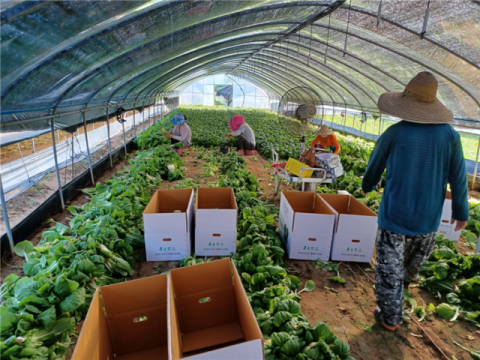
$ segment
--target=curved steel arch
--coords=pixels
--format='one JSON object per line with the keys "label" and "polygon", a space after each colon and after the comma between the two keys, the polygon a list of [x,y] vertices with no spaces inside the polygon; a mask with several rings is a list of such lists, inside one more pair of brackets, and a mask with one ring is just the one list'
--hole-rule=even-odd
{"label": "curved steel arch", "polygon": [[[327,82],[321,79],[317,78],[316,74],[313,74],[309,72],[307,73],[312,76],[319,82],[327,86],[328,87],[339,96],[339,98],[345,101],[343,95],[331,85]],[[346,93],[352,95],[352,96],[356,101],[356,97],[354,96],[347,90],[342,86],[334,81],[330,81],[334,84],[335,84]],[[300,71],[300,73],[296,72],[296,74],[298,74],[303,77],[301,74],[302,71],[306,71],[301,67],[294,64],[290,63],[289,65],[293,66]],[[263,54],[259,56],[270,58],[274,60],[278,60],[272,56],[264,55]],[[327,94],[328,94],[331,99],[333,104],[335,102],[333,98],[326,90],[321,90],[323,91]],[[283,66],[278,63],[278,68],[280,71],[280,67]],[[253,58],[249,61],[257,61],[257,60]],[[268,60],[265,61],[268,67]],[[328,80],[332,80],[327,75]],[[275,75],[279,74],[276,71]],[[259,57],[257,54],[257,58]],[[273,61],[270,62],[273,63]],[[282,72],[285,73],[285,71]]]}
{"label": "curved steel arch", "polygon": [[[144,75],[149,72],[164,66],[169,63],[183,57],[192,55],[196,52],[207,51],[207,49],[217,47],[221,47],[220,52],[228,42],[234,42],[239,41],[242,39],[236,38],[217,43],[211,44],[196,50],[195,52],[184,53],[166,61],[152,67],[136,75],[125,82],[120,84],[112,93],[109,100],[111,100],[116,93],[125,86],[139,77]],[[94,97],[105,88],[109,86],[114,82],[123,77],[128,76],[128,74],[122,74],[122,75],[108,83],[107,83],[100,88],[88,99],[87,103],[93,100]],[[241,43],[236,46],[243,46],[252,45],[252,43]],[[267,36],[267,34],[260,34],[249,36],[252,37]],[[256,40],[255,43],[264,42],[269,40]],[[132,88],[129,92],[139,85],[139,84]],[[82,84],[78,84],[75,88],[81,85]]]}
{"label": "curved steel arch", "polygon": [[[58,107],[58,105],[65,97],[68,93],[69,93],[81,83],[85,79],[81,79],[76,82],[70,85],[64,92],[61,97],[57,102],[55,106]],[[160,65],[158,66],[164,66],[164,65],[169,63],[175,59],[170,60],[170,61],[163,63]],[[249,46],[248,43],[247,45],[243,45],[245,46]]]}
{"label": "curved steel arch", "polygon": [[[42,62],[27,70],[19,76],[16,79],[1,95],[1,100],[4,101],[11,91],[13,91],[23,80],[34,72],[38,71],[47,65],[65,54],[73,51],[88,42],[96,40],[100,36],[115,30],[150,14],[179,4],[186,3],[184,0],[176,0],[167,4],[163,4],[150,10],[127,19],[97,33],[89,37],[69,46],[65,49],[54,54]],[[213,22],[219,21],[245,14],[274,10],[282,8],[297,7],[329,6],[329,4],[314,1],[316,2],[303,2],[283,3],[258,7],[237,12],[213,19],[209,21],[195,24],[199,26],[205,26]],[[178,31],[179,32],[190,30],[190,26]],[[169,33],[167,37],[171,36],[174,33]],[[135,48],[136,49],[140,48],[141,44]]]}
{"label": "curved steel arch", "polygon": [[[138,78],[145,75],[149,72],[155,71],[159,68],[167,64],[175,61],[186,56],[191,56],[197,53],[206,51],[209,49],[217,47],[224,47],[230,43],[239,41],[245,39],[257,37],[261,37],[271,35],[278,35],[278,33],[266,33],[262,34],[254,34],[250,35],[240,38],[230,39],[222,42],[211,44],[196,50],[180,54],[175,57],[168,60],[152,67],[136,75],[135,76],[119,86],[115,91],[116,93],[122,88]],[[241,43],[237,46],[247,46],[252,44],[247,42],[245,43]],[[258,40],[254,43],[264,42],[270,40]],[[138,84],[128,91],[127,95],[136,87],[140,84]],[[148,78],[144,80],[145,82]]]}
{"label": "curved steel arch", "polygon": [[[148,87],[152,86],[152,84],[160,82],[159,86],[163,80],[164,82],[165,80],[166,75],[163,75],[162,73],[162,75],[148,85],[141,91],[138,93],[139,95],[144,93],[144,92]],[[185,68],[187,69],[182,72],[184,73],[180,72],[180,73],[175,75],[175,77],[181,76],[186,73],[188,74],[189,70],[189,68]],[[156,89],[157,88],[154,84],[152,89]],[[180,69],[182,67],[179,67],[179,71]],[[207,64],[204,65],[208,65],[208,62]],[[181,66],[184,67],[186,66]],[[167,79],[168,81],[168,76]],[[149,93],[148,91],[147,94]],[[201,64],[200,66],[202,66]]]}
{"label": "curved steel arch", "polygon": [[[183,78],[185,78],[191,74],[186,73],[188,74],[179,74],[178,79],[170,79],[166,82],[161,83],[157,88],[162,89],[162,90],[168,88],[169,85],[170,87],[170,83],[177,81],[181,82]],[[287,91],[291,86],[288,85],[281,80],[277,80],[282,86],[286,86],[284,91]],[[201,71],[203,70],[208,72],[208,68],[216,66],[216,64],[212,64],[212,65],[206,68],[204,68],[196,70],[196,72]],[[273,82],[271,88],[273,93],[276,93],[275,89],[279,85],[274,83]],[[216,73],[227,70],[230,68],[224,64],[224,69],[214,72]],[[201,75],[204,76],[209,75],[205,73]],[[270,82],[270,79],[265,79],[269,81],[266,82]],[[253,79],[251,83],[255,82]],[[279,95],[282,93],[277,93]]]}
{"label": "curved steel arch", "polygon": [[[380,19],[405,31],[422,38],[424,40],[425,40],[457,57],[480,70],[480,66],[467,58],[451,50],[447,47],[424,34],[418,33],[411,29],[410,29],[403,25],[380,15]],[[350,10],[359,13],[373,17],[378,18],[378,13],[373,13],[367,10],[362,9],[355,6],[349,7],[345,5],[342,5],[341,8]]]}
{"label": "curved steel arch", "polygon": [[[372,77],[371,76],[366,74],[362,71],[353,68],[353,66],[345,62],[340,61],[336,56],[330,58],[334,59],[336,63],[337,62],[349,68],[367,78],[381,87],[388,91],[392,91],[380,82],[376,80]],[[318,54],[321,56],[325,55],[321,53],[315,49],[308,48],[311,52]],[[308,47],[300,43],[296,43],[294,42],[292,43],[298,46],[303,48],[301,49],[305,49]],[[324,66],[327,64],[322,64],[318,61],[316,62],[321,64],[320,65]]]}
{"label": "curved steel arch", "polygon": [[[478,106],[480,109],[480,101],[466,89],[455,80],[452,80],[450,77],[436,69],[424,63],[409,56],[391,48],[364,37],[356,34],[349,30],[348,36],[352,36],[359,39],[372,44],[379,47],[391,52],[410,61],[426,68],[452,83],[456,85],[460,89],[471,97],[472,99]],[[336,32],[345,33],[342,29],[317,24],[313,24],[314,27],[326,28]]]}
{"label": "curved steel arch", "polygon": [[[303,65],[306,65],[306,68],[301,68],[302,71],[308,71],[305,69],[310,69],[310,68],[328,78],[332,78],[331,77],[323,72],[324,71],[319,70],[320,67],[315,68],[311,67],[290,55],[289,54],[281,53],[283,55],[290,58],[291,59],[296,62],[298,62]],[[375,104],[376,106],[376,102],[373,97],[364,90],[362,89],[363,88],[351,80],[347,79],[345,79],[351,83],[367,96],[367,97],[371,99],[374,105]],[[323,67],[327,67],[329,70],[334,72],[338,75],[344,78],[347,78],[342,74],[338,73],[338,71],[334,70],[327,66],[323,65]],[[339,84],[338,84],[342,89],[346,90],[347,89]],[[357,101],[360,105],[360,101],[355,97],[354,97]],[[318,62],[319,61],[315,60],[314,61],[318,63]],[[273,56],[271,58],[275,59]],[[333,79],[331,81],[335,82]]]}
{"label": "curved steel arch", "polygon": [[[136,52],[152,47],[165,40],[167,40],[176,34],[180,34],[186,31],[182,30],[170,34],[156,39],[148,43],[126,52],[115,58],[110,60],[85,76],[84,81],[87,81],[95,76],[99,75],[98,71],[106,69],[109,66],[118,62],[128,56]],[[276,22],[263,23],[234,29],[208,38],[208,40],[212,39],[225,37],[226,34],[230,34],[234,35],[235,33],[259,27],[264,28],[269,26],[293,24],[289,22],[276,21]],[[259,33],[251,35],[250,33],[244,33],[248,35],[231,39],[226,38],[223,42],[221,41],[205,45],[204,48],[211,46],[216,46],[231,41],[238,41],[245,38],[254,37],[266,36],[268,35],[277,36],[283,32],[272,32]],[[126,73],[104,85],[103,88],[106,87],[117,79],[127,76],[130,73]],[[149,71],[154,68],[163,64],[155,65],[146,70],[142,73],[135,76],[135,78],[140,75]],[[197,27],[203,26],[205,24],[200,22]],[[177,58],[184,56],[185,52],[181,55],[178,55]],[[149,63],[146,63],[141,66],[147,65]],[[183,46],[188,48],[188,45]],[[186,49],[188,54],[189,49]],[[271,40],[264,40],[266,41],[272,41]],[[207,39],[202,40],[206,41]]]}
{"label": "curved steel arch", "polygon": [[[332,81],[332,83],[337,85],[341,89],[345,91],[345,93],[350,94],[351,98],[357,101],[358,105],[363,109],[363,105],[357,97],[343,86],[337,83],[332,79],[331,80],[329,76],[321,74]],[[299,66],[293,65],[300,71],[298,72],[295,71],[295,76],[305,79],[304,82],[311,82],[311,80],[305,77],[302,73],[307,71]],[[316,81],[318,81],[325,84],[333,89],[335,89],[324,81],[318,78],[314,73],[308,72],[308,75],[314,77]],[[285,67],[279,63],[273,63],[276,69],[280,70]],[[339,95],[341,99],[345,99],[341,94],[334,90]],[[336,103],[331,95],[332,103]],[[278,76],[281,71],[274,74]],[[272,57],[274,60],[278,60],[276,58]],[[256,60],[251,59],[252,62]],[[294,72],[291,68],[290,71]],[[266,57],[268,56],[262,55]]]}

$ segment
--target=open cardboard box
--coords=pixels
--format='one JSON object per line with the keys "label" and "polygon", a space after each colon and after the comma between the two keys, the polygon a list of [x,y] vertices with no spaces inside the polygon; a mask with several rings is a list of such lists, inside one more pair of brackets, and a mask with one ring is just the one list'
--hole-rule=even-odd
{"label": "open cardboard box", "polygon": [[233,189],[231,188],[198,188],[197,191],[195,209],[195,254],[201,256],[229,256],[231,253],[236,254],[237,218],[237,206]]}
{"label": "open cardboard box", "polygon": [[279,230],[281,238],[286,242],[287,254],[290,259],[313,260],[320,259],[328,262],[330,256],[331,246],[336,213],[331,209],[319,195],[315,193],[305,192],[285,191],[281,193],[280,207]]}
{"label": "open cardboard box", "polygon": [[100,287],[95,293],[73,354],[72,360],[138,360],[168,360],[167,294],[167,275],[158,275],[151,277]]}
{"label": "open cardboard box", "polygon": [[157,190],[148,204],[143,213],[146,255],[148,261],[165,261],[180,260],[191,255],[192,232],[192,225],[194,213],[194,193],[193,189],[172,189],[170,190]]}
{"label": "open cardboard box", "polygon": [[171,360],[187,358],[194,360],[227,360],[250,360],[263,359],[263,344],[262,335],[234,264],[229,258],[206,263],[177,269],[170,271],[168,290],[169,342],[169,355]]}
{"label": "open cardboard box", "polygon": [[331,259],[337,261],[370,262],[372,258],[376,239],[377,227],[377,215],[365,205],[350,195],[320,194],[320,195],[336,214],[336,221],[334,229],[333,241],[331,255]]}
{"label": "open cardboard box", "polygon": [[452,212],[452,207],[451,192],[447,190],[442,212],[441,219],[438,230],[438,234],[443,234],[446,239],[453,241],[458,241],[461,234],[461,230],[455,232],[456,223],[451,224]]}

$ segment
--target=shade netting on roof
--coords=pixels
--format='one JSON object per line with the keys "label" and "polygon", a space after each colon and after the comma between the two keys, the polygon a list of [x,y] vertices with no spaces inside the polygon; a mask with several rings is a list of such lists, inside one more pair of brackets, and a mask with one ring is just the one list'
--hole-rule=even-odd
{"label": "shade netting on roof", "polygon": [[480,120],[480,2],[476,0],[365,0],[281,1],[277,0],[233,1],[154,1],[2,1],[1,18],[1,79],[2,131],[42,129],[51,126],[47,116],[57,115],[56,123],[68,127],[84,120],[78,110],[89,109],[87,116],[89,120],[104,115],[106,106],[113,112],[120,105],[126,109],[150,104],[185,84],[210,74],[226,73],[233,77],[241,77],[262,88],[271,96],[279,98],[291,88],[311,87],[322,97],[322,104],[359,109],[377,114],[376,100],[381,93],[388,91],[402,91],[406,83],[419,71],[428,70],[435,74],[439,82],[438,98],[454,112],[456,119]]}

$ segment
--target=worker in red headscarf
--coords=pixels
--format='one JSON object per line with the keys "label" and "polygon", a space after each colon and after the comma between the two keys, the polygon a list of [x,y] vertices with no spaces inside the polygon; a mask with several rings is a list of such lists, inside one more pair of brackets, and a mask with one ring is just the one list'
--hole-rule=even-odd
{"label": "worker in red headscarf", "polygon": [[232,131],[227,137],[235,137],[237,141],[237,150],[239,155],[249,155],[254,153],[253,151],[255,148],[255,136],[253,131],[249,125],[244,120],[243,116],[236,114],[229,122],[229,126]]}

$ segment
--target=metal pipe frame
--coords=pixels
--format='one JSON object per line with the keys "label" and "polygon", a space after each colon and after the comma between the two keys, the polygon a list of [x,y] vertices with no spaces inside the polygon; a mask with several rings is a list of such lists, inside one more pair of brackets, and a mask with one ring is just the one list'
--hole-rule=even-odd
{"label": "metal pipe frame", "polygon": [[107,131],[108,145],[108,149],[110,161],[111,168],[113,168],[113,164],[111,152],[111,146],[110,133],[109,116],[108,106],[106,106],[106,113]]}
{"label": "metal pipe frame", "polygon": [[14,255],[14,243],[10,225],[9,221],[8,214],[5,197],[4,195],[3,184],[1,174],[0,175],[0,199],[2,208],[3,218],[7,235],[9,242],[9,244],[11,255]]}
{"label": "metal pipe frame", "polygon": [[88,157],[88,161],[90,172],[92,183],[92,185],[95,185],[95,180],[94,178],[90,152],[88,139],[88,135],[86,123],[86,112],[83,112],[83,118],[84,132],[86,143],[87,153]]}
{"label": "metal pipe frame", "polygon": [[480,137],[479,135],[479,139],[477,147],[476,158],[474,169],[474,172],[472,182],[472,189],[475,189],[475,185],[477,170],[479,157],[480,149]]}
{"label": "metal pipe frame", "polygon": [[63,192],[60,178],[58,161],[56,149],[55,138],[55,134],[54,136],[55,131],[54,118],[51,118],[51,125],[52,145],[54,159],[56,171],[57,180],[58,188],[60,199],[62,210],[65,211],[65,205],[63,196]]}

